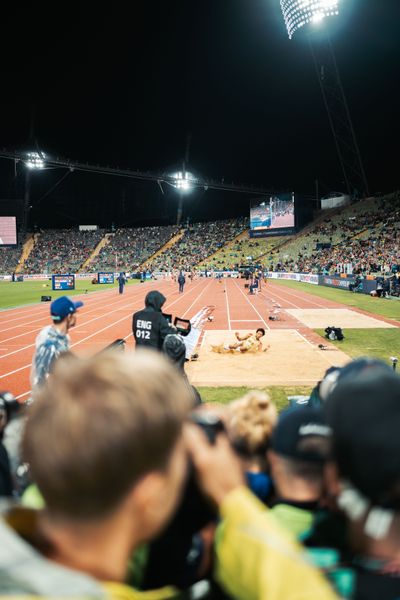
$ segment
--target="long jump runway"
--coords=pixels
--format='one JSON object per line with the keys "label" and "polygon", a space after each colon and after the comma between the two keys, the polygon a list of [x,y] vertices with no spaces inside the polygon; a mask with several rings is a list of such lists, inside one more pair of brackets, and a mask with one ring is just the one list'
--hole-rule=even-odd
{"label": "long jump runway", "polygon": [[[126,287],[123,296],[115,289],[81,296],[85,304],[78,312],[77,326],[70,331],[71,349],[79,355],[91,355],[101,350],[117,338],[125,338],[128,348],[134,348],[131,328],[132,314],[144,306],[144,296],[152,289],[157,289],[167,297],[164,311],[183,318],[192,318],[205,307],[213,307],[213,321],[206,322],[198,351],[200,355],[199,361],[188,363],[187,373],[194,384],[209,385],[224,385],[313,384],[331,364],[345,364],[350,358],[332,346],[326,352],[318,349],[321,338],[309,327],[348,326],[356,313],[345,306],[292,289],[287,290],[269,281],[257,295],[249,295],[243,280],[225,279],[220,282],[213,279],[200,279],[187,283],[183,294],[178,293],[177,284],[167,281],[157,281]],[[30,392],[29,376],[36,336],[42,328],[50,323],[49,304],[39,304],[0,311],[0,389],[8,390],[23,400]],[[271,345],[267,352],[259,355],[216,355],[211,352],[211,343],[233,340],[235,331],[253,330],[260,326],[268,331],[263,339],[264,345]],[[379,319],[363,316],[365,326],[391,327],[396,326]],[[269,321],[270,315],[278,316],[279,320]],[[331,322],[330,314],[334,314],[335,323]]]}

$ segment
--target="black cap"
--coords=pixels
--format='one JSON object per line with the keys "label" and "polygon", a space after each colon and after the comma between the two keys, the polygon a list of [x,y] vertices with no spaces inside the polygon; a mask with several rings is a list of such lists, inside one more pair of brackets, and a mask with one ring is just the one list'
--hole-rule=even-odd
{"label": "black cap", "polygon": [[383,362],[379,360],[369,357],[361,357],[357,359],[350,362],[340,369],[338,378],[336,383],[338,383],[348,377],[352,377],[359,373],[366,373],[372,370],[380,369],[391,373],[393,369]]}
{"label": "black cap", "polygon": [[273,432],[270,447],[275,453],[286,458],[308,462],[324,462],[327,457],[327,453],[317,449],[304,443],[307,438],[320,438],[329,439],[331,431],[324,418],[322,411],[316,408],[300,407],[293,410],[288,410],[281,414],[278,423]]}
{"label": "black cap", "polygon": [[174,362],[180,364],[184,360],[186,351],[186,347],[184,342],[180,336],[176,334],[169,334],[165,337],[162,348],[164,353]]}
{"label": "black cap", "polygon": [[400,510],[400,377],[384,364],[375,360],[375,364],[341,377],[337,385],[328,399],[325,410],[327,422],[332,429],[333,441],[333,456],[338,466],[342,478],[347,480],[374,505]]}

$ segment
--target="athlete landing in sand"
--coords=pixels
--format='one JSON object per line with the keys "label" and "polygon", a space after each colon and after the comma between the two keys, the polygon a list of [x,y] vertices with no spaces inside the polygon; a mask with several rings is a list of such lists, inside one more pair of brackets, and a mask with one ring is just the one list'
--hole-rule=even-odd
{"label": "athlete landing in sand", "polygon": [[212,346],[212,351],[218,353],[225,354],[229,354],[237,352],[244,353],[249,353],[266,352],[269,346],[263,350],[261,339],[265,334],[265,330],[262,328],[258,328],[255,333],[249,333],[243,336],[236,332],[235,335],[238,341],[236,343],[228,345],[221,344],[216,346]]}

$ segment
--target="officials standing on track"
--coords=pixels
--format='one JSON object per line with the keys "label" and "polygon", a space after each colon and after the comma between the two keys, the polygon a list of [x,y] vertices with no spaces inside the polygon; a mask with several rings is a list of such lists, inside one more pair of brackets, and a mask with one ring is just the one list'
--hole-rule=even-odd
{"label": "officials standing on track", "polygon": [[178,278],[179,289],[179,293],[183,293],[184,289],[184,287],[186,280],[183,271],[180,271]]}
{"label": "officials standing on track", "polygon": [[126,273],[121,272],[118,277],[117,279],[119,287],[119,294],[123,294],[124,290],[124,287],[127,281],[125,274]]}

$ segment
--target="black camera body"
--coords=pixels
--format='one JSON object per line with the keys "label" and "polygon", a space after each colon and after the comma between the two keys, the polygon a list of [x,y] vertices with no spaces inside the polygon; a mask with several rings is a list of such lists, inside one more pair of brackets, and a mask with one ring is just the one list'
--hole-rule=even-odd
{"label": "black camera body", "polygon": [[[186,485],[183,493],[181,502],[174,516],[164,532],[150,546],[142,587],[146,590],[160,588],[167,585],[172,585],[182,588],[194,582],[188,580],[187,571],[192,572],[187,560],[191,551],[194,536],[207,525],[216,521],[218,517],[217,511],[198,487],[194,466],[189,462],[189,473]],[[219,433],[224,432],[224,424],[215,414],[203,412],[191,413],[190,420],[202,429],[210,443],[214,444]]]}
{"label": "black camera body", "polygon": [[13,394],[7,391],[0,391],[0,409],[3,409],[5,411],[7,418],[7,422],[13,419],[19,412],[23,405],[13,396]]}

